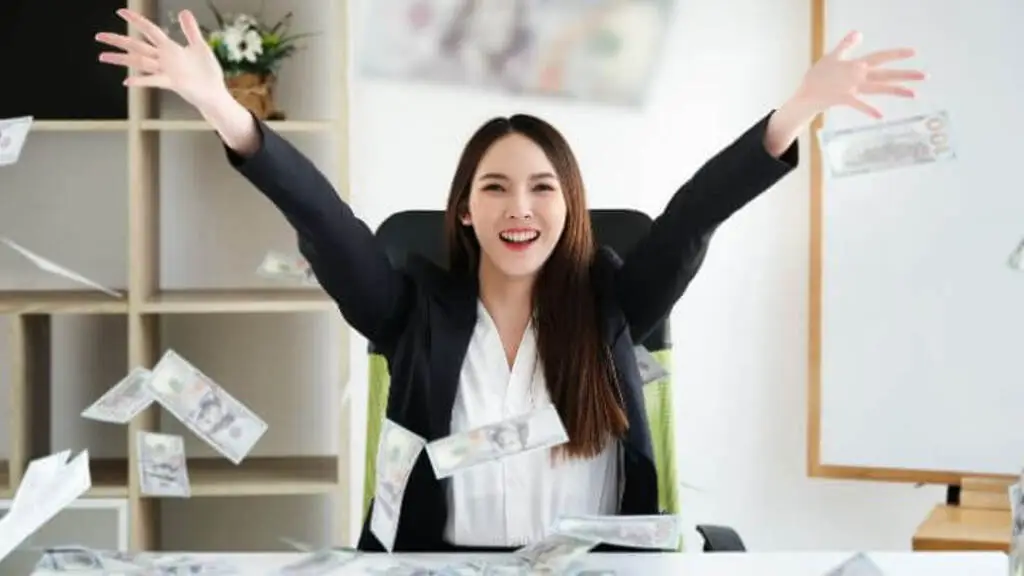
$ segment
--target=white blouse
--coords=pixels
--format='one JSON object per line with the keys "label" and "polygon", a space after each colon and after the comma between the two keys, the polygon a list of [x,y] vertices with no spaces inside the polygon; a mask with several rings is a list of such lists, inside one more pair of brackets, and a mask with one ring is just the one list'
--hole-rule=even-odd
{"label": "white blouse", "polygon": [[[558,518],[564,515],[608,515],[616,513],[619,496],[619,442],[609,442],[604,451],[595,458],[551,461],[551,449],[539,450],[480,465],[451,476],[447,490],[448,517],[444,537],[451,544],[465,546],[520,547],[543,538]],[[477,321],[462,368],[451,420],[451,433],[455,434],[527,413],[550,402],[538,356],[533,324],[528,325],[510,370],[495,322],[479,300]]]}

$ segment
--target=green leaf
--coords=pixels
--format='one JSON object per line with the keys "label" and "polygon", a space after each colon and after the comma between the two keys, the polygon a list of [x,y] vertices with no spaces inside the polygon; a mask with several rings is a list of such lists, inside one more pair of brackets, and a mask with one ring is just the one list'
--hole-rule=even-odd
{"label": "green leaf", "polygon": [[209,9],[212,13],[219,29],[223,29],[225,26],[225,22],[221,14],[214,4],[212,0],[206,0],[207,5]]}

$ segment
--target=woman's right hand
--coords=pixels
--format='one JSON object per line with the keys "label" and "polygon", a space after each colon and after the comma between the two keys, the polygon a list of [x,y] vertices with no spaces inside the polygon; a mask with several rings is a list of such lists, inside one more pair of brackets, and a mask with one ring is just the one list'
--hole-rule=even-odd
{"label": "woman's right hand", "polygon": [[227,92],[221,67],[211,49],[207,44],[193,14],[188,9],[179,13],[178,19],[188,43],[184,47],[173,40],[158,26],[137,12],[122,8],[117,14],[140,32],[144,39],[134,38],[119,34],[103,32],[96,35],[96,41],[123,50],[123,52],[102,52],[99,57],[100,62],[123,66],[138,73],[129,77],[124,81],[125,86],[152,87],[173,91],[203,113],[222,99]]}

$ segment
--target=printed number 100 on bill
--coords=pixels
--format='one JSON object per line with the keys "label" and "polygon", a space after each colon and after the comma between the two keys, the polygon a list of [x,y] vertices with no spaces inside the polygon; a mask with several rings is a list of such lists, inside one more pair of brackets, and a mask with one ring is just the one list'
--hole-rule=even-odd
{"label": "printed number 100 on bill", "polygon": [[952,160],[956,157],[950,131],[947,111],[940,111],[935,113],[918,115],[902,119],[860,127],[820,132],[820,143],[832,176],[841,177],[879,172],[909,166]]}

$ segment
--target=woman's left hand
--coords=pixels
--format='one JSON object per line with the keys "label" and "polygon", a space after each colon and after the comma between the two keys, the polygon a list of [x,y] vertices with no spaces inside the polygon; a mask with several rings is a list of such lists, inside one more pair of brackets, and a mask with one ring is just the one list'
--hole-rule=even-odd
{"label": "woman's left hand", "polygon": [[916,52],[910,48],[899,48],[876,51],[858,58],[846,59],[847,54],[861,42],[860,32],[851,32],[830,52],[816,62],[806,74],[794,98],[808,107],[815,115],[835,106],[847,106],[877,119],[882,117],[881,112],[860,98],[865,95],[879,95],[912,98],[916,95],[913,90],[902,85],[903,83],[923,80],[927,76],[919,70],[886,68],[886,65],[913,57]]}

